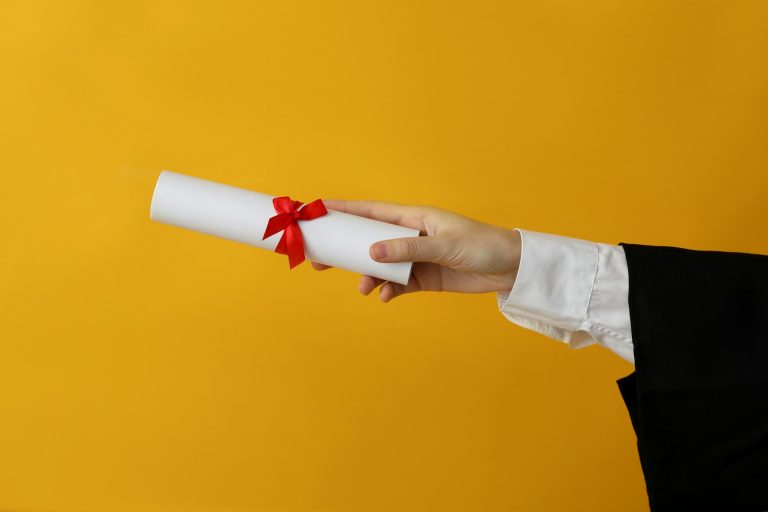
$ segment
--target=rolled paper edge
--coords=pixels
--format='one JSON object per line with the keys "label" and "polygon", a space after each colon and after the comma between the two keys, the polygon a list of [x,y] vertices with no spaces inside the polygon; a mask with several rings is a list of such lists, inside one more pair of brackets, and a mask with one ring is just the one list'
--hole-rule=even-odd
{"label": "rolled paper edge", "polygon": [[164,174],[169,171],[163,170],[162,169],[156,180],[154,185],[153,190],[150,206],[149,219],[156,222],[155,213],[155,207],[158,190],[161,180]]}

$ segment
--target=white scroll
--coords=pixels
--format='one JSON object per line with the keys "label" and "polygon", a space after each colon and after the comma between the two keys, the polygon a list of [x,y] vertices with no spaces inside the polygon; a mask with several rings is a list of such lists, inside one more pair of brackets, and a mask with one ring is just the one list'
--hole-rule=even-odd
{"label": "white scroll", "polygon": [[[269,218],[277,214],[272,203],[273,196],[168,171],[162,171],[155,187],[150,210],[150,218],[155,221],[196,231],[274,251],[283,232],[261,240]],[[309,260],[402,284],[407,284],[412,266],[411,262],[393,263],[375,262],[369,255],[369,248],[375,242],[386,239],[419,236],[418,230],[328,209],[328,214],[311,220],[298,220],[304,240],[305,257]]]}

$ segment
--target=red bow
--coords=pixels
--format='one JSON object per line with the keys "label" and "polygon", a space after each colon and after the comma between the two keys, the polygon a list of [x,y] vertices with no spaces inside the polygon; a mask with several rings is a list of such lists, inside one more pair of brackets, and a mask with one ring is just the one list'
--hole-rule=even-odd
{"label": "red bow", "polygon": [[289,196],[273,197],[273,203],[275,210],[278,214],[270,218],[262,239],[263,240],[280,231],[285,230],[276,247],[275,252],[288,255],[289,265],[291,269],[303,262],[305,258],[303,239],[298,220],[311,220],[327,214],[327,209],[320,198],[301,207],[303,203],[291,200]]}

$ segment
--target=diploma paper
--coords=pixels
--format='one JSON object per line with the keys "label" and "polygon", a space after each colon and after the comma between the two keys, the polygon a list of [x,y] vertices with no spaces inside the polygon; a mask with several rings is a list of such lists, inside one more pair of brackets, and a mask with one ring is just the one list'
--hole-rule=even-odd
{"label": "diploma paper", "polygon": [[[163,170],[158,179],[151,202],[150,216],[152,220],[208,234],[274,251],[283,232],[262,240],[269,218],[277,214],[272,203],[273,196]],[[370,245],[377,241],[394,238],[419,236],[418,230],[340,212],[329,209],[326,215],[310,220],[298,221],[304,240],[305,257],[309,260],[402,284],[407,284],[412,266],[411,262],[393,263],[382,263],[374,261],[369,255]]]}

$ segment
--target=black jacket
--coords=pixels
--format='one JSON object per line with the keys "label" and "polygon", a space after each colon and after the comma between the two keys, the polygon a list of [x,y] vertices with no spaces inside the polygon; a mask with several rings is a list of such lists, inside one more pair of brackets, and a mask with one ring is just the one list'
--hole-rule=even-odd
{"label": "black jacket", "polygon": [[629,302],[636,371],[619,380],[618,385],[637,435],[638,449],[652,511],[768,511],[768,256],[637,245],[623,243],[629,270]]}

